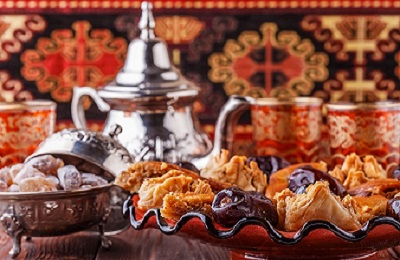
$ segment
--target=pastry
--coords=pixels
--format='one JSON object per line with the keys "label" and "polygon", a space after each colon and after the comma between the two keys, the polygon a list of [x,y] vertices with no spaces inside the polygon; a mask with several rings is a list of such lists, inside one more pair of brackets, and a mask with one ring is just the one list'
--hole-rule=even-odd
{"label": "pastry", "polygon": [[190,212],[195,212],[211,216],[211,205],[214,198],[214,194],[210,193],[206,194],[186,193],[185,194],[179,193],[169,193],[164,196],[162,206],[160,210],[163,217],[173,221],[177,221],[181,216]]}
{"label": "pastry", "polygon": [[163,200],[165,195],[170,194],[183,194],[187,193],[198,194],[209,194],[213,195],[213,193],[210,186],[202,180],[183,175],[180,170],[172,170],[160,177],[153,178],[149,178],[145,179],[138,192],[139,198],[138,204],[138,208],[142,210],[147,210],[153,208],[161,208],[163,204]]}
{"label": "pastry", "polygon": [[351,154],[346,156],[344,161],[341,166],[337,165],[329,174],[334,177],[341,181],[346,189],[350,189],[358,186],[367,182],[372,179],[383,179],[387,178],[387,174],[373,156],[367,154],[363,159],[354,153]]}
{"label": "pastry", "polygon": [[356,202],[356,206],[357,218],[359,222],[363,224],[374,217],[379,216],[385,216],[386,214],[388,199],[380,195],[371,195],[373,196],[365,197],[353,197],[353,198]]}
{"label": "pastry", "polygon": [[200,173],[202,177],[219,181],[233,185],[235,185],[246,191],[256,191],[264,194],[267,184],[267,177],[259,168],[257,163],[252,160],[248,165],[246,161],[248,157],[244,156],[234,156],[228,161],[228,153],[226,150],[222,150],[221,154],[212,158],[204,169]]}
{"label": "pastry", "polygon": [[364,197],[370,196],[373,195],[380,195],[389,199],[393,198],[395,194],[397,194],[400,190],[400,181],[396,179],[388,178],[386,179],[372,179],[362,184],[352,188],[348,190],[348,193],[353,196]]}
{"label": "pastry", "polygon": [[318,220],[328,221],[336,225],[344,230],[356,230],[362,227],[357,218],[356,209],[356,202],[348,195],[341,200],[338,196],[334,195],[330,192],[328,183],[324,181],[318,181],[314,184],[308,186],[305,194],[295,194],[287,189],[284,190],[280,193],[276,194],[275,199],[277,204],[277,208],[279,219],[279,227],[287,231],[296,231],[302,228],[302,227],[307,221]]}
{"label": "pastry", "polygon": [[197,174],[193,172],[170,163],[154,161],[148,161],[146,162],[140,162],[132,164],[126,171],[121,172],[121,174],[117,176],[115,180],[115,184],[132,193],[138,192],[142,184],[146,178],[162,177],[162,176],[171,170],[176,170],[180,171],[182,175],[188,176],[194,179],[200,179],[209,184],[213,191],[217,192],[231,185],[222,182],[211,179],[202,178]]}

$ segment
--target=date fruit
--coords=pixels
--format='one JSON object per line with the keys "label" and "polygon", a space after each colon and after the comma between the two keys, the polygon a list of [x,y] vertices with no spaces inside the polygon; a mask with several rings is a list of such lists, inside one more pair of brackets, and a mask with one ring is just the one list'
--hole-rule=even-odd
{"label": "date fruit", "polygon": [[240,220],[246,217],[254,217],[264,219],[270,222],[275,227],[278,223],[278,216],[276,208],[273,204],[272,201],[259,192],[252,191],[248,192],[242,190],[238,187],[234,186],[235,187],[230,187],[221,191],[216,195],[212,204],[212,213],[216,222],[224,226],[230,227],[236,224]]}
{"label": "date fruit", "polygon": [[389,200],[387,206],[387,213],[386,211],[387,216],[393,217],[395,219],[400,221],[400,197],[396,197]]}
{"label": "date fruit", "polygon": [[396,179],[400,180],[400,165],[398,165],[394,171],[393,174],[393,178]]}
{"label": "date fruit", "polygon": [[277,156],[270,155],[267,155],[263,156],[256,156],[248,157],[247,159],[247,163],[249,163],[253,161],[257,162],[258,166],[267,176],[267,180],[269,180],[270,175],[273,173],[290,165],[290,163],[285,159],[281,157]]}
{"label": "date fruit", "polygon": [[288,186],[291,191],[297,193],[297,194],[304,193],[306,188],[311,184],[313,184],[317,181],[321,181],[323,180],[328,182],[329,184],[330,191],[336,195],[343,197],[348,194],[343,185],[335,178],[331,176],[327,173],[314,168],[310,166],[304,166],[296,169],[292,172],[289,178],[289,184]]}
{"label": "date fruit", "polygon": [[196,167],[195,165],[190,162],[186,161],[180,161],[173,164],[177,165],[182,168],[189,170],[198,174],[200,174],[200,172]]}

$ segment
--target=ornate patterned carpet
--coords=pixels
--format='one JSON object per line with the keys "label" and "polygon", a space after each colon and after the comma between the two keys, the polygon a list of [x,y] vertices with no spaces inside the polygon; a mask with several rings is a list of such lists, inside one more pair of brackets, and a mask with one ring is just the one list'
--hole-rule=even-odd
{"label": "ornate patterned carpet", "polygon": [[[383,1],[292,1],[153,1],[156,20],[156,34],[168,43],[173,63],[181,69],[184,75],[201,87],[202,91],[195,108],[202,123],[213,125],[221,107],[229,95],[238,94],[254,96],[275,96],[282,95],[322,97],[325,101],[350,100],[376,100],[399,99],[400,93],[400,1],[389,0]],[[7,101],[44,98],[58,102],[58,120],[61,128],[70,125],[70,104],[73,86],[88,86],[98,88],[111,81],[123,65],[129,41],[138,35],[137,23],[140,16],[140,1],[108,0],[63,1],[43,0],[16,1],[0,0],[0,98]],[[94,122],[100,122],[105,116],[86,100],[87,117]]]}

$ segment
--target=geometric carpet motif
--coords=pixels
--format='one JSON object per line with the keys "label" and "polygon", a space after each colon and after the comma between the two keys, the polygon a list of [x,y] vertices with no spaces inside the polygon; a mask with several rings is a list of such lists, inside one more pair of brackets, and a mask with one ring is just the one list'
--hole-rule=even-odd
{"label": "geometric carpet motif", "polygon": [[[195,109],[201,122],[207,124],[214,124],[222,106],[230,95],[237,94],[253,96],[321,96],[325,102],[341,100],[365,101],[400,99],[400,18],[397,1],[315,1],[315,6],[302,1],[172,1],[155,1],[156,35],[167,42],[172,62],[180,69],[183,75],[200,87],[201,91]],[[71,120],[70,106],[73,86],[102,87],[114,78],[123,65],[130,40],[138,35],[137,23],[140,15],[140,1],[0,1],[0,10],[5,12],[0,18],[0,100],[51,99],[58,103],[57,116],[59,120]],[[103,120],[106,116],[94,106],[86,102],[88,120]],[[23,11],[30,14],[18,14]]]}

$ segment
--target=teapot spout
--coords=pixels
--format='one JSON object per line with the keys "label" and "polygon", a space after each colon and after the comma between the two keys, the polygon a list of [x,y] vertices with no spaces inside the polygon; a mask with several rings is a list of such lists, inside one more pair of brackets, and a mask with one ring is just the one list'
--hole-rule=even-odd
{"label": "teapot spout", "polygon": [[197,169],[201,170],[204,169],[211,158],[212,154],[212,151],[204,156],[199,158],[193,158],[192,157],[191,162]]}
{"label": "teapot spout", "polygon": [[219,114],[216,124],[214,136],[214,141],[213,148],[210,153],[200,158],[193,158],[192,163],[199,169],[204,169],[211,157],[220,154],[222,149],[226,149],[232,154],[234,142],[234,130],[240,117],[245,111],[250,109],[251,104],[254,99],[250,97],[244,96],[232,95],[228,100],[222,108]]}

